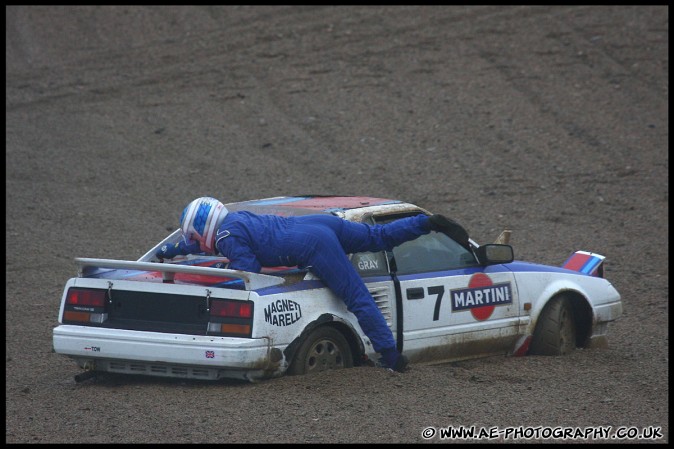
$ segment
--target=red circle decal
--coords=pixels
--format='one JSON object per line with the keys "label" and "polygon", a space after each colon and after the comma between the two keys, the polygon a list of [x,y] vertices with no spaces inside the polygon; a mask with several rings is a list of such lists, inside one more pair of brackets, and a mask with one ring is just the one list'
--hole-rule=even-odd
{"label": "red circle decal", "polygon": [[[493,285],[492,281],[486,274],[482,273],[476,273],[470,279],[468,287],[471,288],[478,288],[485,287]],[[483,321],[489,318],[495,309],[495,305],[488,305],[470,309],[471,313],[476,320]]]}

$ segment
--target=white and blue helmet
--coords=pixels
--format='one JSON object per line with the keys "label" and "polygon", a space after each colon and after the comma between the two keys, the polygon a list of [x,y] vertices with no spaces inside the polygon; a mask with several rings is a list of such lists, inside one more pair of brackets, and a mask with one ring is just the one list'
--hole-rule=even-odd
{"label": "white and blue helmet", "polygon": [[187,242],[192,241],[198,241],[202,251],[211,254],[215,254],[215,236],[218,229],[228,213],[227,209],[221,202],[214,198],[210,197],[201,197],[190,202],[184,210],[180,219],[180,226],[183,236]]}

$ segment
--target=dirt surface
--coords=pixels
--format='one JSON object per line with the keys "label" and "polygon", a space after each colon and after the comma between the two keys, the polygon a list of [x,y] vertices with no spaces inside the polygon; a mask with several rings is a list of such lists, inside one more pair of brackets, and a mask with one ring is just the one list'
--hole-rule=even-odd
{"label": "dirt surface", "polygon": [[[537,427],[541,426],[658,428],[668,442],[668,10],[667,6],[448,7],[24,7],[6,6],[6,443],[240,443],[425,442],[421,431],[430,426]],[[64,283],[76,274],[75,257],[135,259],[176,226],[181,208],[194,197],[210,194],[226,202],[308,192],[368,195],[403,199],[459,220],[477,241],[491,241],[505,228],[512,229],[516,258],[560,266],[573,250],[584,249],[607,255],[607,275],[624,297],[624,316],[609,327],[609,348],[583,349],[564,357],[493,358],[433,366],[415,365],[404,375],[365,367],[311,376],[286,377],[257,384],[226,382],[209,383],[107,375],[79,384],[73,380],[79,369],[72,361],[52,353],[52,335]]]}

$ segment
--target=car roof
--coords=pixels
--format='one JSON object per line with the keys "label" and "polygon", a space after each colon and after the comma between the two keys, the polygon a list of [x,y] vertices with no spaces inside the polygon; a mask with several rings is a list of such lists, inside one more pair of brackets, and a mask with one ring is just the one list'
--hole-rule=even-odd
{"label": "car roof", "polygon": [[345,217],[354,215],[359,211],[391,208],[396,209],[419,209],[417,207],[399,200],[362,196],[303,195],[301,196],[284,196],[231,203],[225,204],[229,211],[248,211],[260,214],[271,214],[285,216],[292,216],[312,214],[330,214]]}

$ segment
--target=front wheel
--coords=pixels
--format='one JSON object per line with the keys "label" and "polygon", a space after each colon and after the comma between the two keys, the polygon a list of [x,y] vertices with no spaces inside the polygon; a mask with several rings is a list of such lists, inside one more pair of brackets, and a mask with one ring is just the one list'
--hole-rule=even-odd
{"label": "front wheel", "polygon": [[560,296],[553,299],[545,306],[538,319],[530,348],[530,353],[534,355],[563,355],[572,352],[576,347],[576,328],[574,320],[572,307],[569,299],[563,296]]}
{"label": "front wheel", "polygon": [[337,330],[332,327],[326,326],[322,326],[312,331],[301,344],[296,353],[289,368],[288,373],[292,375],[305,374],[336,369],[349,368],[353,366],[353,359],[351,349],[345,337]]}

